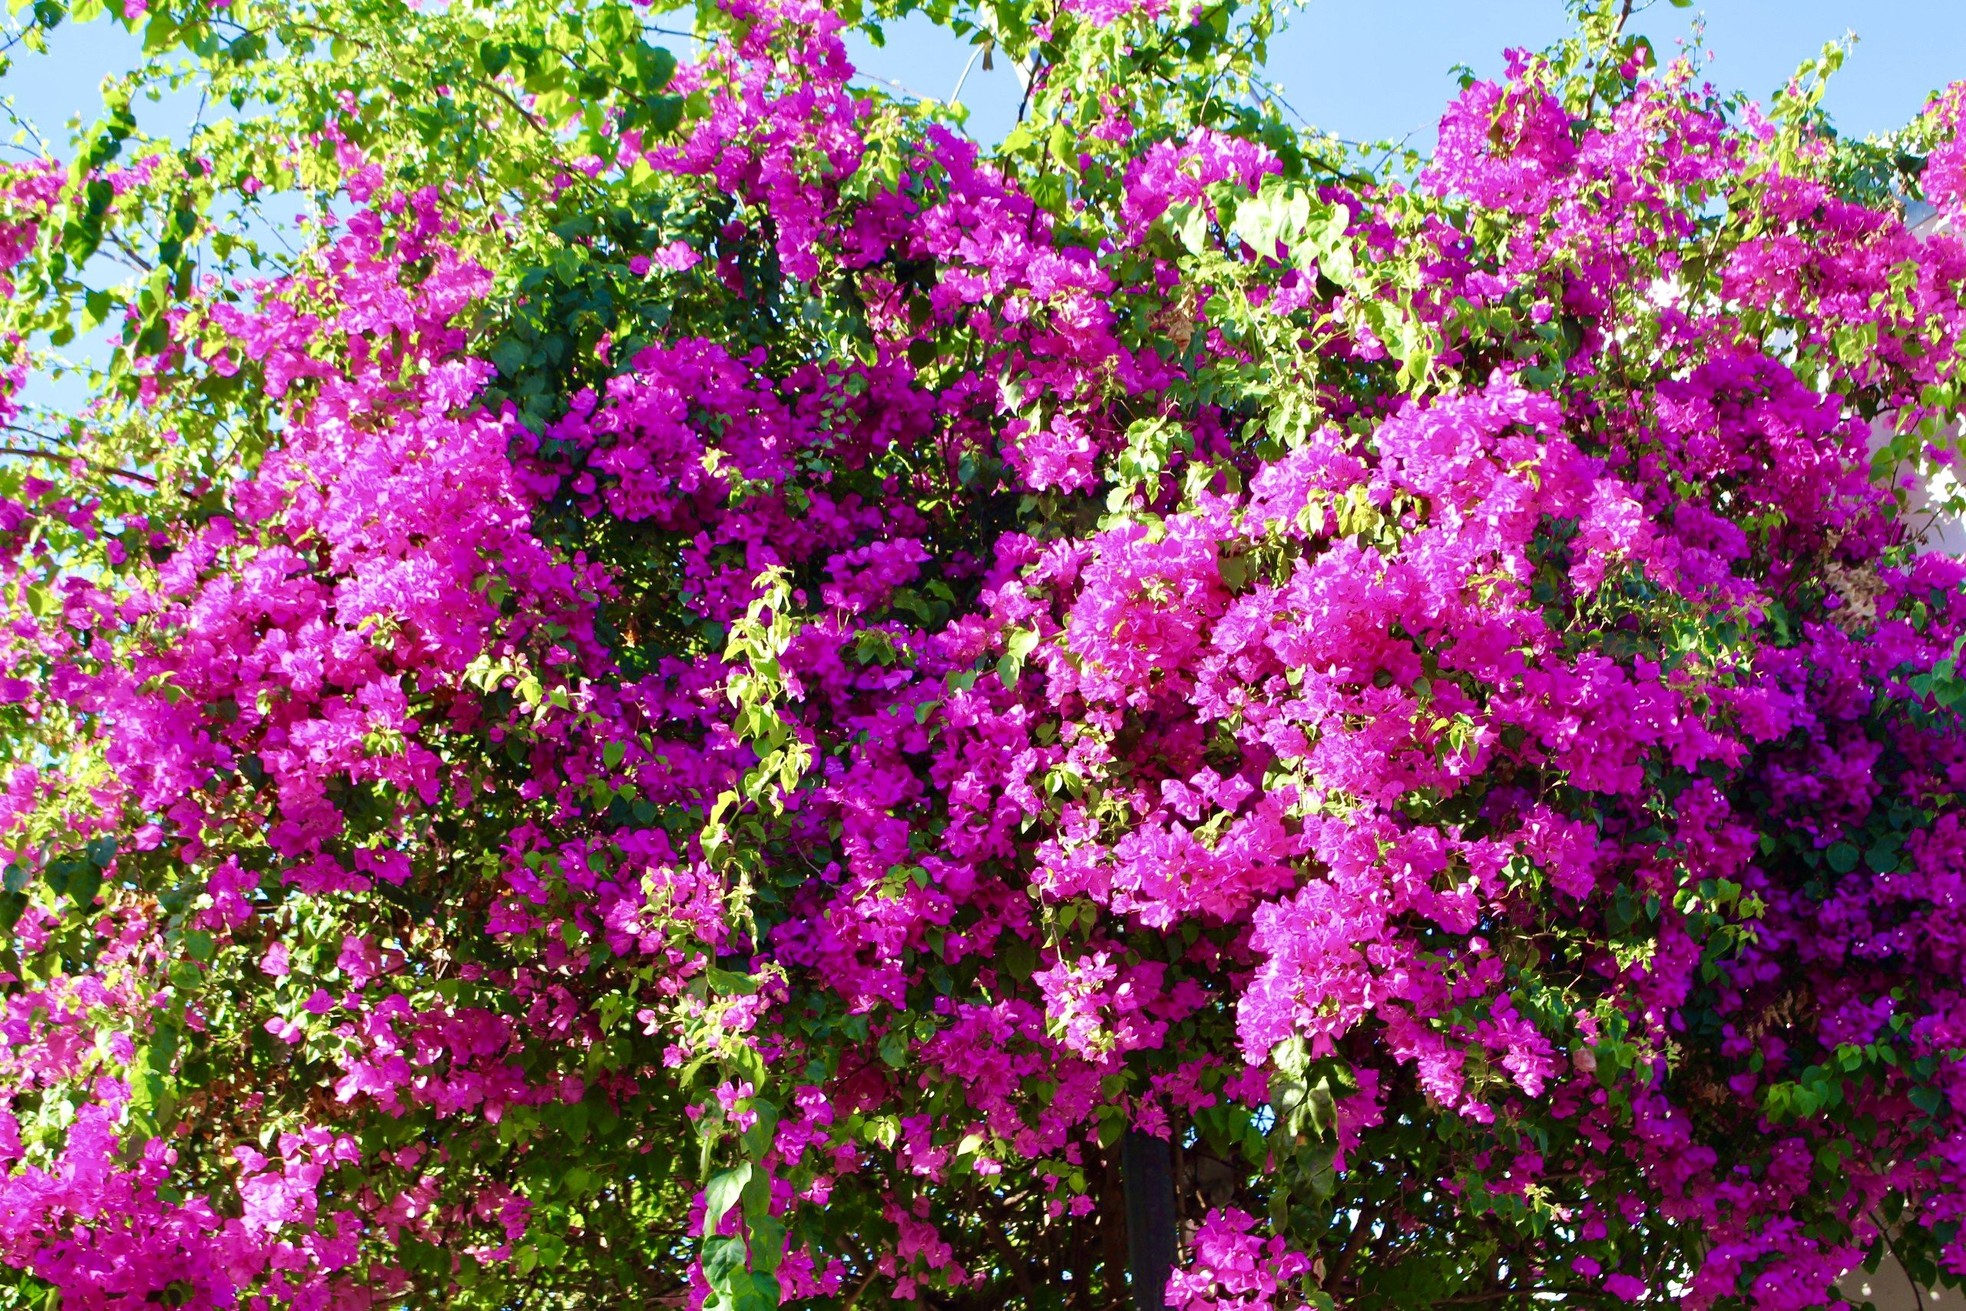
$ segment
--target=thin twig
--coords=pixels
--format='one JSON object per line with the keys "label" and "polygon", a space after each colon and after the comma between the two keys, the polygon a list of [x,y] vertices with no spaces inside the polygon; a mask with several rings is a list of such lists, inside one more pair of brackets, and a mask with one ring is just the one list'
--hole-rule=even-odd
{"label": "thin twig", "polygon": [[949,105],[954,105],[960,102],[960,96],[968,76],[979,58],[990,49],[993,43],[987,42],[977,46],[963,68],[948,100]]}
{"label": "thin twig", "polygon": [[1281,106],[1304,126],[1314,131],[1318,130],[1315,125],[1286,99],[1274,85],[1251,73],[1250,79],[1268,99]]}
{"label": "thin twig", "polygon": [[121,233],[111,229],[105,234],[109,243],[127,264],[141,272],[148,273],[153,271],[153,264],[136,250]]}
{"label": "thin twig", "polygon": [[0,447],[0,456],[10,456],[43,460],[53,463],[70,463],[78,461],[109,476],[130,479],[154,487],[159,486],[156,479],[136,472],[106,465],[75,452],[49,451],[15,447]]}
{"label": "thin twig", "polygon": [[930,96],[906,86],[896,81],[871,74],[861,70],[856,70],[856,76],[864,80],[882,85],[899,92],[917,101],[933,100]]}

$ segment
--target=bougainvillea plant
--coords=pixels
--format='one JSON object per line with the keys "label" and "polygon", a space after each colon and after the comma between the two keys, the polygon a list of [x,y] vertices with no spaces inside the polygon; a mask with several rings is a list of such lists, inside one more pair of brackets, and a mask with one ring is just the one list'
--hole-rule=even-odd
{"label": "bougainvillea plant", "polygon": [[[46,1308],[996,1308],[1822,1307],[1847,1270],[1893,1258],[1923,1284],[1966,1281],[1966,567],[1937,551],[1966,361],[1966,88],[1888,140],[1840,140],[1818,109],[1835,48],[1764,107],[1722,96],[1627,30],[1630,5],[1579,5],[1574,38],[1462,90],[1429,158],[1363,156],[1293,124],[1264,81],[1265,2],[720,0],[677,14],[620,0],[37,1],[9,29],[23,51],[64,21],[122,25],[145,50],[94,124],[1,163],[0,458],[0,1306]],[[1025,104],[1007,140],[972,142],[960,107],[893,97],[855,80],[845,38],[908,16],[1017,67]],[[1158,1160],[1177,1228],[1172,1276],[1142,1278],[1142,1161]],[[157,98],[201,107],[190,127],[146,132]]]}

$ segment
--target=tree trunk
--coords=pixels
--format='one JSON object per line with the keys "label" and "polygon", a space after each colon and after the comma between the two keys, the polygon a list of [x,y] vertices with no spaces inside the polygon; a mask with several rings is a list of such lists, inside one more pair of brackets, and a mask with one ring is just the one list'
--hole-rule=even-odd
{"label": "tree trunk", "polygon": [[1177,1218],[1171,1147],[1166,1140],[1129,1129],[1122,1142],[1122,1169],[1127,1227],[1127,1241],[1134,1311],[1166,1311],[1166,1285],[1177,1258]]}

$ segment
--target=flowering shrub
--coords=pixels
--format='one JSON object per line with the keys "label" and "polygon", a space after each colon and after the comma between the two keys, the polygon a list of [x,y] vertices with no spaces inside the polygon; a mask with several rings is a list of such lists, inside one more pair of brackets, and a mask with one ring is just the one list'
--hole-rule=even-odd
{"label": "flowering shrub", "polygon": [[[1186,1308],[1601,1305],[1838,1306],[1837,1277],[1890,1251],[1922,1282],[1966,1281],[1965,567],[1925,549],[1911,494],[1949,464],[1966,347],[1959,87],[1891,142],[1841,143],[1819,117],[1820,66],[1763,110],[1735,107],[1589,6],[1574,38],[1450,104],[1433,158],[1371,167],[1285,125],[1256,75],[1270,10],[1032,1],[931,13],[1023,70],[1027,112],[993,151],[963,138],[957,109],[893,100],[854,83],[844,14],[801,0],[702,8],[693,64],[657,47],[659,13],[630,4],[192,3],[121,11],[243,115],[173,143],[142,136],[127,100],[170,68],[139,68],[73,155],[0,172],[9,460],[0,470],[5,955],[0,960],[0,1248],[11,1306],[300,1308],[711,1305],[1113,1306],[1128,1298],[1126,1135],[1169,1145],[1182,1250],[1165,1301]],[[59,415],[32,388],[54,347],[116,321],[87,405]],[[276,254],[265,214],[311,196],[298,254]],[[1940,221],[1914,233],[1898,198],[1930,198]]]}

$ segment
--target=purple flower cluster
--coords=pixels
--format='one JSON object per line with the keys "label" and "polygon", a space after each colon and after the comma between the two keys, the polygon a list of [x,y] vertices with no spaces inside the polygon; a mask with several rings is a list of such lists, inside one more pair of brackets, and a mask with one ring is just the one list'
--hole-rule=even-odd
{"label": "purple flower cluster", "polygon": [[[0,1014],[0,1257],[60,1289],[64,1304],[364,1308],[407,1287],[406,1243],[505,1261],[535,1224],[525,1187],[498,1154],[568,1107],[744,1148],[745,1203],[700,1193],[692,1232],[749,1236],[749,1268],[790,1301],[876,1284],[897,1299],[983,1280],[939,1198],[1020,1179],[1063,1226],[1108,1203],[1087,1179],[1127,1126],[1193,1145],[1254,1136],[1237,1199],[1200,1208],[1169,1298],[1183,1308],[1303,1308],[1449,1209],[1519,1227],[1532,1279],[1691,1306],[1812,1307],[1888,1228],[1966,1276],[1966,732],[1952,708],[1966,566],[1919,550],[1894,489],[1870,478],[1870,416],[1924,417],[1966,341],[1966,237],[1919,235],[1792,161],[1775,126],[1728,116],[1680,70],[1631,70],[1624,100],[1586,121],[1537,59],[1455,101],[1418,189],[1297,179],[1274,149],[1224,131],[1103,143],[1072,205],[1051,207],[943,129],[881,136],[824,6],[730,4],[738,34],[680,76],[701,115],[609,166],[732,203],[714,239],[638,252],[631,276],[759,315],[753,256],[775,260],[787,305],[850,281],[865,350],[680,315],[527,425],[473,331],[506,290],[461,255],[440,194],[373,195],[293,275],[207,306],[213,371],[254,363],[280,415],[266,455],[199,514],[117,515],[40,478],[0,505],[5,713],[49,746],[1,779],[0,847],[41,895],[20,913]],[[1316,1233],[1255,1220],[1252,1198],[1289,1184],[1280,1078],[1324,1087],[1326,1197],[1362,1190]],[[260,1138],[282,1093],[191,1070],[179,1053],[220,1032],[319,1079],[285,1131]],[[23,260],[60,173],[26,169],[0,194],[0,268]],[[1935,105],[1927,190],[1951,214],[1963,196],[1957,87]],[[875,1216],[850,1250],[799,1237],[848,1194]],[[1337,224],[1277,224],[1259,250],[1236,215],[1291,195]],[[1701,1235],[1685,1265],[1646,1263],[1661,1228]],[[1280,420],[1286,381],[1312,417]],[[1742,232],[1715,240],[1714,196]]]}

